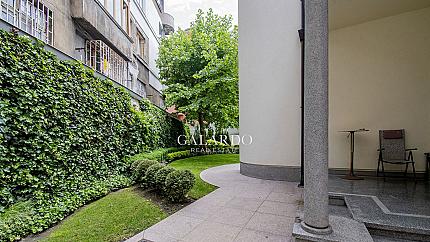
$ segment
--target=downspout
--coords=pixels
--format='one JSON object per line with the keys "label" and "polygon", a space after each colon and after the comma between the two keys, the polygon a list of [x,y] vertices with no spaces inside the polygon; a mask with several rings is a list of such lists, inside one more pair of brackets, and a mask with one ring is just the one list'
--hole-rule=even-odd
{"label": "downspout", "polygon": [[304,185],[304,70],[305,72],[304,67],[305,43],[304,45],[305,38],[304,34],[305,22],[305,11],[304,13],[305,7],[304,8],[305,2],[306,1],[302,0],[301,1],[301,19],[302,25],[300,31],[299,29],[299,34],[301,45],[301,154],[300,158],[301,164],[300,172],[301,172],[300,176],[300,180],[299,187],[303,187]]}

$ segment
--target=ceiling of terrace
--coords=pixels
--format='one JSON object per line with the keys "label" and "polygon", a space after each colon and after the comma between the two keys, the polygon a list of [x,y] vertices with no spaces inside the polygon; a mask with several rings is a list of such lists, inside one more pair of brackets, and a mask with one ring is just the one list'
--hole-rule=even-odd
{"label": "ceiling of terrace", "polygon": [[329,24],[331,30],[337,29],[370,21],[377,19],[386,17],[424,8],[430,7],[430,0],[329,0]]}

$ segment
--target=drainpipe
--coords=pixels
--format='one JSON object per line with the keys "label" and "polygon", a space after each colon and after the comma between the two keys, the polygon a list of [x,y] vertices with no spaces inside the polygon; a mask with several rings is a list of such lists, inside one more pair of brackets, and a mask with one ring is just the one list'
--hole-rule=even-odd
{"label": "drainpipe", "polygon": [[305,164],[304,215],[304,220],[301,225],[304,230],[310,233],[317,234],[330,234],[332,230],[329,224],[328,183],[328,0],[306,0],[305,7],[305,34],[306,38],[305,45],[305,80],[304,84],[305,96],[305,129],[304,138],[305,148],[304,156]]}
{"label": "drainpipe", "polygon": [[305,23],[304,0],[301,0],[301,29],[298,31],[301,44],[301,159],[301,173],[299,187],[303,187],[304,185],[304,68],[305,62],[304,64],[305,46],[304,42],[305,40],[304,31]]}

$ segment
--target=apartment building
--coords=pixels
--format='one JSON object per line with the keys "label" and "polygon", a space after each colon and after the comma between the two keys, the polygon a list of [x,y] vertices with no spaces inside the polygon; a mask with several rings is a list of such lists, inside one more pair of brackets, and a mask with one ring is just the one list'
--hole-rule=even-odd
{"label": "apartment building", "polygon": [[164,12],[164,0],[1,0],[1,15],[0,28],[9,30],[13,27],[17,28],[22,34],[26,34],[41,40],[46,43],[47,48],[54,51],[63,59],[74,59],[79,60],[89,67],[95,70],[98,75],[110,79],[115,83],[124,87],[129,91],[135,102],[142,98],[148,98],[157,106],[164,107],[162,92],[163,87],[160,82],[155,62],[158,55],[158,47],[162,38],[174,31],[174,20],[172,16]]}

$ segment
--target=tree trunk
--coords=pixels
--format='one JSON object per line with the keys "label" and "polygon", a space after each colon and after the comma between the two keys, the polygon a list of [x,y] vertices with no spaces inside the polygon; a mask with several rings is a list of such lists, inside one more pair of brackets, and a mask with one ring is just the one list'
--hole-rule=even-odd
{"label": "tree trunk", "polygon": [[204,146],[206,143],[206,137],[204,123],[203,113],[199,113],[198,116],[199,127],[200,131],[201,138],[201,142]]}

